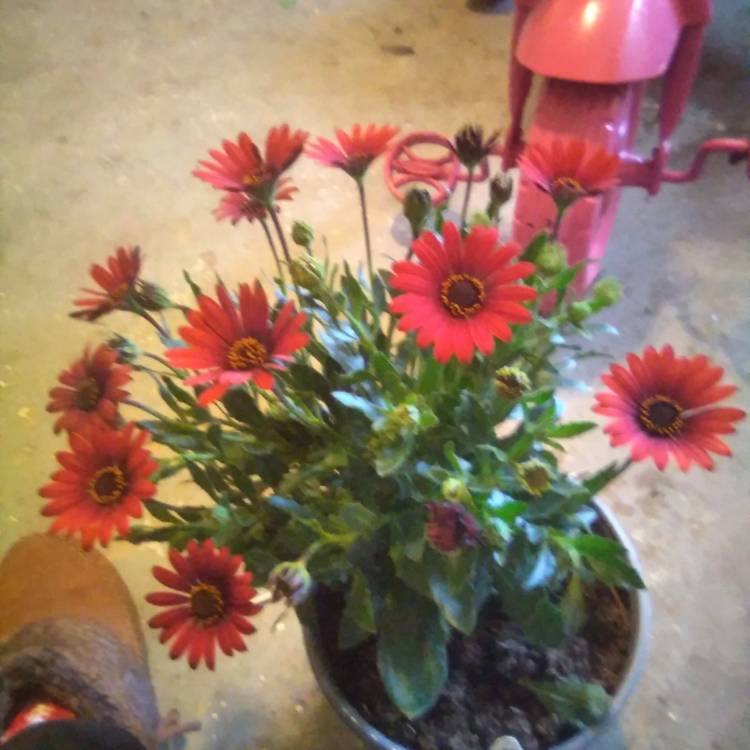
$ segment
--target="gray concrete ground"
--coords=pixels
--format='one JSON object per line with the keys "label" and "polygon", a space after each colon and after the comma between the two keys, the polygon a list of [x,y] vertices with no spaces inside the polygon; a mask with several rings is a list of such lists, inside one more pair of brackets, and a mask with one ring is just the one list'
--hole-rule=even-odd
{"label": "gray concrete ground", "polygon": [[[178,270],[184,267],[206,282],[216,268],[231,282],[271,270],[259,230],[216,223],[210,213],[217,195],[188,174],[207,148],[245,128],[258,135],[272,124],[287,121],[320,134],[357,121],[393,122],[405,129],[427,128],[450,132],[468,120],[492,125],[504,119],[510,2],[491,15],[468,11],[462,0],[301,0],[291,13],[272,0],[132,0],[5,0],[0,3],[0,157],[2,209],[0,259],[0,401],[1,417],[0,554],[23,532],[43,528],[36,488],[45,481],[61,442],[53,437],[44,397],[60,368],[79,353],[85,340],[105,338],[109,324],[148,336],[140,327],[117,317],[96,328],[73,322],[65,316],[90,262],[99,260],[118,243],[141,243],[149,276],[187,301]],[[656,608],[649,670],[625,718],[624,730],[630,750],[746,750],[750,745],[750,492],[748,424],[733,442],[737,456],[713,473],[663,474],[643,464],[605,495],[639,546]],[[626,195],[606,265],[625,285],[626,298],[609,320],[623,329],[621,337],[604,343],[616,354],[670,341],[684,352],[706,352],[726,367],[729,377],[745,389],[734,401],[750,407],[750,187],[740,172],[715,161],[700,184],[666,190],[654,201],[634,191]],[[272,635],[268,612],[246,655],[222,662],[216,674],[191,673],[184,663],[172,663],[149,633],[152,662],[161,703],[205,722],[205,731],[190,740],[190,750],[280,750],[357,745],[320,698],[305,661],[295,623]],[[750,9],[744,0],[725,0],[710,33],[700,81],[678,139],[676,161],[685,160],[700,139],[716,133],[748,133]],[[358,214],[348,178],[301,163],[294,172],[302,191],[286,214],[314,223],[335,257],[360,257]],[[151,586],[149,568],[165,554],[157,545],[136,549],[117,543],[110,552],[148,616],[142,596]],[[388,229],[394,208],[375,171],[369,181],[378,251],[393,251]],[[601,435],[578,442],[570,461],[580,467],[600,464],[608,454]],[[646,110],[643,149],[653,145],[654,102]],[[570,393],[570,412],[586,414],[589,396]],[[189,500],[192,490],[181,485],[175,494]]]}

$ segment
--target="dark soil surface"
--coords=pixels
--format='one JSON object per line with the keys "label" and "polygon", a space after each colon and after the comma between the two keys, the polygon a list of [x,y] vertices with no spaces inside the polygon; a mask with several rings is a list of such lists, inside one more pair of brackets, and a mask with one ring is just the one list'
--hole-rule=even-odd
{"label": "dark soil surface", "polygon": [[514,736],[525,750],[545,750],[575,733],[549,713],[533,694],[518,684],[520,679],[553,680],[573,676],[598,682],[612,694],[624,673],[630,648],[631,620],[627,595],[598,586],[587,592],[589,621],[584,631],[558,648],[539,648],[526,641],[517,627],[505,620],[497,603],[491,602],[486,606],[473,637],[455,634],[449,646],[450,676],[444,692],[434,709],[417,720],[409,721],[389,702],[377,672],[375,642],[371,641],[348,651],[338,651],[335,646],[342,599],[330,592],[319,591],[318,598],[321,631],[335,680],[346,697],[367,721],[393,740],[415,750],[487,750],[496,739],[504,735]]}

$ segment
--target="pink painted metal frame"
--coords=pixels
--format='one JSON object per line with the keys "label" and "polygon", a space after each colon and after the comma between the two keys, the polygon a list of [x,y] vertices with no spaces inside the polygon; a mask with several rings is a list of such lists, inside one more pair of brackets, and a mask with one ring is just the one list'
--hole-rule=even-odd
{"label": "pink painted metal frame", "polygon": [[[567,215],[561,234],[571,262],[586,261],[586,266],[578,280],[578,291],[585,289],[597,275],[616,214],[621,187],[637,186],[657,195],[663,183],[685,183],[699,178],[708,155],[718,152],[728,154],[732,163],[747,160],[747,174],[750,179],[750,139],[719,138],[706,141],[699,149],[691,166],[682,172],[666,169],[671,137],[682,117],[697,70],[705,27],[712,17],[712,0],[517,0],[510,69],[510,123],[503,147],[497,150],[505,169],[513,167],[524,145],[523,115],[535,73],[546,79],[528,131],[529,142],[543,138],[587,138],[620,155],[623,162],[619,186],[603,195],[579,201]],[[435,204],[446,201],[459,182],[470,178],[451,150],[450,140],[436,133],[411,133],[396,143],[385,159],[386,183],[393,194],[402,201],[405,187],[417,182],[431,187]],[[550,198],[522,179],[518,194],[514,224],[514,238],[523,244],[550,222],[555,211]],[[659,115],[659,142],[647,160],[630,152],[637,131],[645,80],[665,77]],[[419,155],[419,145],[441,146],[444,152],[436,156]],[[490,173],[486,160],[470,179],[481,181]]]}

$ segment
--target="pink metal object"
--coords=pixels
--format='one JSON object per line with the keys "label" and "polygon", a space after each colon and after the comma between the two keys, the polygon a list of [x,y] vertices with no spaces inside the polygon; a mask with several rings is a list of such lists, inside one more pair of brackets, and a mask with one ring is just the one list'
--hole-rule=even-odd
{"label": "pink metal object", "polygon": [[[592,83],[618,83],[645,80],[663,75],[669,64],[678,41],[682,24],[677,4],[671,0],[652,0],[637,2],[630,0],[541,0],[531,11],[519,37],[516,55],[522,65],[540,75]],[[549,44],[555,38],[564,40],[564,44]]]}
{"label": "pink metal object", "polygon": [[[717,152],[728,154],[732,163],[745,160],[750,179],[750,139],[715,138],[702,144],[691,166],[682,172],[667,169],[671,138],[683,114],[697,70],[705,27],[712,15],[712,0],[518,0],[513,32],[509,98],[511,120],[502,149],[496,151],[506,169],[514,166],[524,144],[523,116],[535,73],[546,77],[528,131],[529,142],[547,138],[581,138],[601,144],[608,151],[619,154],[623,163],[619,185],[603,194],[578,201],[567,213],[558,237],[568,250],[569,262],[586,264],[576,281],[576,291],[583,292],[597,276],[617,212],[622,187],[638,186],[655,195],[664,183],[685,183],[699,178],[708,155]],[[386,159],[386,180],[392,193],[403,201],[402,187],[418,181],[433,188],[435,204],[445,202],[460,180],[470,179],[466,170],[462,169],[447,139],[433,132],[409,134],[396,143]],[[536,233],[550,226],[556,214],[552,199],[522,177],[519,188],[514,219],[514,239],[524,246]],[[646,81],[660,76],[664,78],[659,116],[659,141],[649,160],[630,153],[640,122],[641,104]],[[428,158],[417,155],[413,149],[423,143],[445,147],[444,155]],[[471,180],[485,180],[489,172],[486,160]]]}
{"label": "pink metal object", "polygon": [[[482,182],[489,176],[489,167],[486,159],[479,165],[479,169],[471,175],[462,167],[453,149],[451,140],[437,133],[420,131],[408,134],[394,143],[386,155],[384,165],[386,183],[391,193],[400,201],[404,201],[405,193],[402,188],[416,184],[422,184],[432,188],[431,196],[434,205],[438,205],[447,201],[459,181]],[[415,149],[421,146],[440,146],[443,153],[432,156],[419,155]]]}

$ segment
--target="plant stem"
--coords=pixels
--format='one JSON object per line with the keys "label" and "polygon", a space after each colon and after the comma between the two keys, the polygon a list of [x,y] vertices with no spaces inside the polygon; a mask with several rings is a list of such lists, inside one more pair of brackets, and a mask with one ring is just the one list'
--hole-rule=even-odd
{"label": "plant stem", "polygon": [[466,223],[466,219],[473,182],[473,176],[474,168],[472,167],[468,169],[468,176],[466,188],[461,214],[461,227],[464,227]]}
{"label": "plant stem", "polygon": [[159,324],[156,320],[148,311],[141,309],[138,313],[138,315],[151,324],[156,330],[160,337],[167,339],[169,338],[169,333],[163,326]]}
{"label": "plant stem", "polygon": [[291,264],[292,260],[284,233],[280,221],[276,212],[271,205],[269,209],[270,215],[280,241],[285,259],[288,264]]}
{"label": "plant stem", "polygon": [[361,209],[363,228],[365,242],[368,270],[372,287],[374,285],[374,273],[370,235],[364,186],[362,178],[356,179]]}
{"label": "plant stem", "polygon": [[268,227],[267,221],[261,217],[260,222],[266,237],[274,259],[276,264],[278,273],[283,284],[284,282],[284,277],[283,270],[273,238],[273,237]]}
{"label": "plant stem", "polygon": [[555,221],[552,228],[551,235],[551,240],[556,241],[559,235],[563,218],[566,210],[564,207],[558,207],[557,214]]}
{"label": "plant stem", "polygon": [[123,403],[132,406],[141,410],[153,416],[161,421],[169,421],[169,418],[148,406],[136,400],[128,398],[123,400]]}

